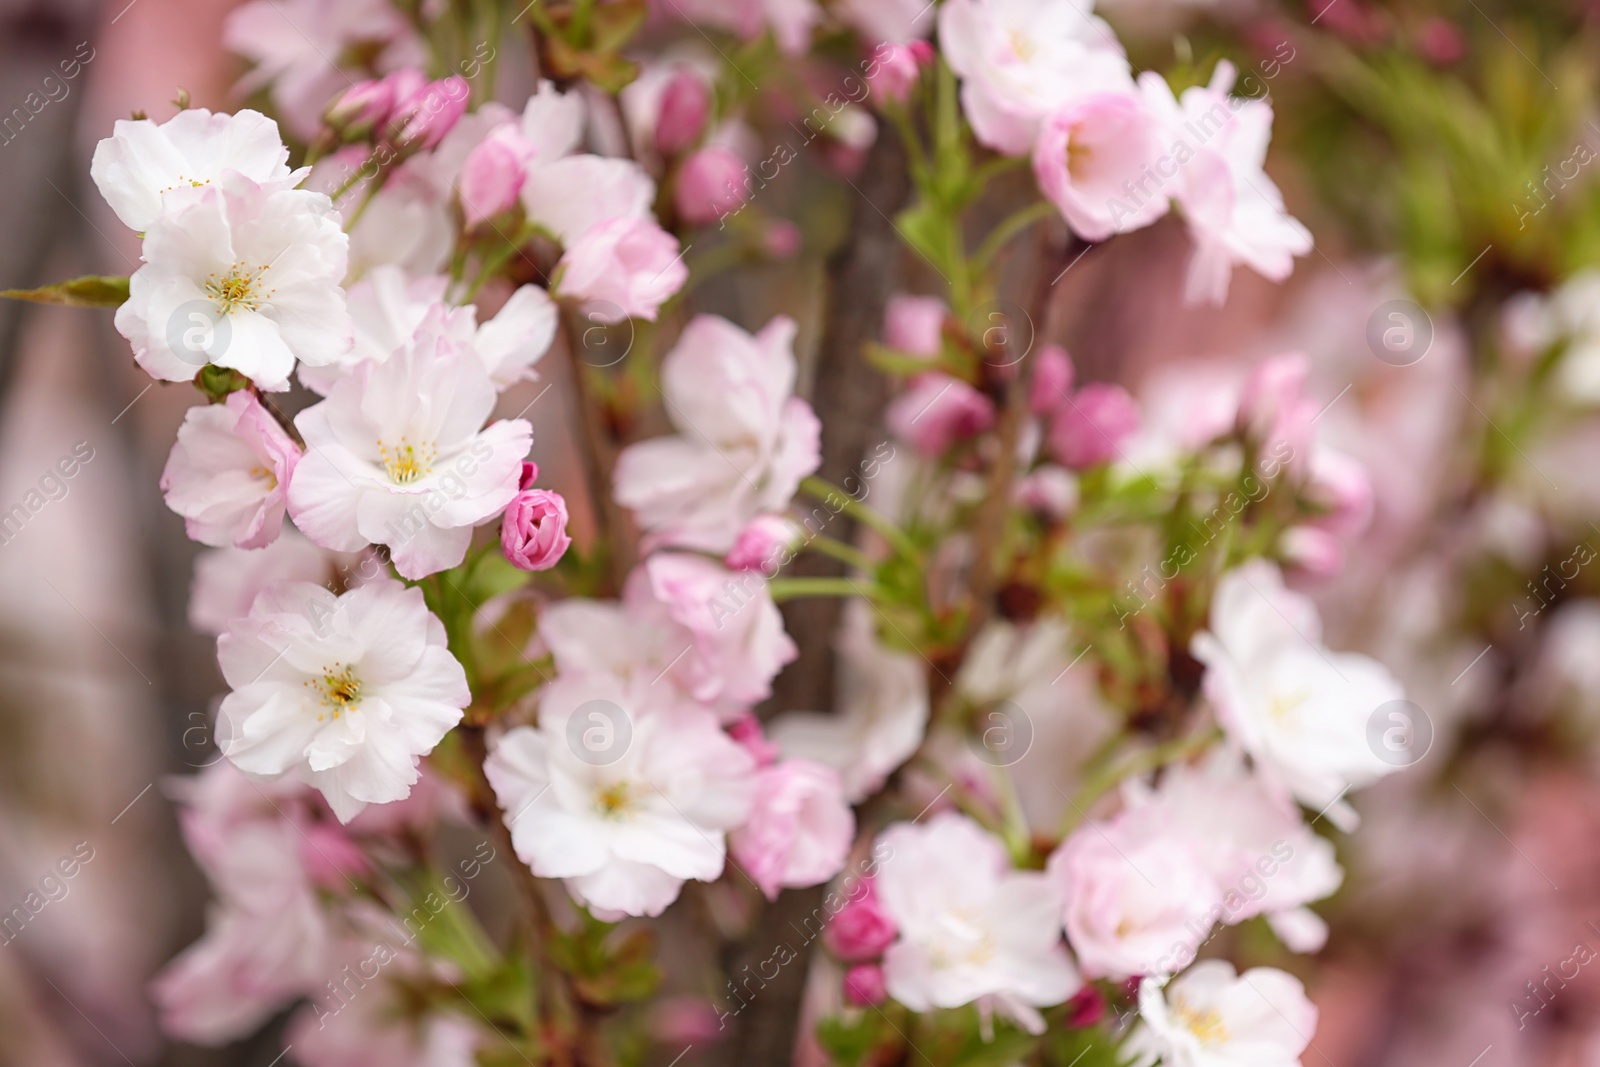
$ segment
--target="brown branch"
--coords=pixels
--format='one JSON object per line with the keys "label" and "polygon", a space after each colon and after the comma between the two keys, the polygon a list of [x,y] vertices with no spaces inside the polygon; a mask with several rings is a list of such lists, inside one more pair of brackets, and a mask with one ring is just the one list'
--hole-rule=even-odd
{"label": "brown branch", "polygon": [[630,516],[615,500],[612,491],[612,478],[621,444],[619,432],[609,409],[595,393],[591,374],[600,373],[580,359],[582,326],[575,310],[563,309],[561,324],[576,396],[583,435],[583,446],[579,449],[596,525],[595,547],[607,553],[609,584],[606,595],[619,595],[629,570],[636,560],[636,532]]}

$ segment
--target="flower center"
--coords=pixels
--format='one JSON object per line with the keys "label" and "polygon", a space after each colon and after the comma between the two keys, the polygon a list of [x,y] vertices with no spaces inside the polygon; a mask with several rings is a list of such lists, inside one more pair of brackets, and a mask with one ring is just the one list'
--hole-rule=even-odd
{"label": "flower center", "polygon": [[595,797],[595,809],[602,817],[610,819],[619,819],[633,809],[635,802],[634,792],[629,783],[624,780],[607,785],[598,791]]}
{"label": "flower center", "polygon": [[392,482],[399,485],[408,485],[429,474],[437,454],[437,447],[428,441],[413,445],[403,436],[399,443],[392,448],[379,439],[378,446],[385,470]]}
{"label": "flower center", "polygon": [[1219,1045],[1228,1041],[1230,1035],[1219,1014],[1215,1009],[1197,1010],[1180,1000],[1174,1003],[1174,1013],[1182,1025],[1205,1045]]}
{"label": "flower center", "polygon": [[277,489],[279,483],[274,472],[262,466],[255,466],[249,472],[252,477],[266,482],[269,491]]}
{"label": "flower center", "polygon": [[226,315],[240,308],[253,312],[258,310],[262,302],[268,299],[275,293],[275,289],[266,289],[262,282],[263,276],[269,267],[265,265],[252,269],[245,263],[235,263],[220,279],[215,272],[209,274],[204,287],[207,295],[214,303],[221,314]]}
{"label": "flower center", "polygon": [[1268,710],[1271,718],[1276,722],[1280,722],[1307,701],[1309,697],[1308,693],[1302,691],[1285,694],[1273,694],[1270,701]]}
{"label": "flower center", "polygon": [[1020,30],[1012,29],[1007,32],[1013,52],[1025,63],[1032,62],[1037,53],[1037,47],[1035,41]]}
{"label": "flower center", "polygon": [[354,709],[360,702],[361,683],[354,673],[353,668],[340,664],[330,667],[324,667],[322,677],[302,683],[319,692],[321,705],[330,711],[319,712],[317,719],[322,722],[329,713],[336,720],[345,712]]}

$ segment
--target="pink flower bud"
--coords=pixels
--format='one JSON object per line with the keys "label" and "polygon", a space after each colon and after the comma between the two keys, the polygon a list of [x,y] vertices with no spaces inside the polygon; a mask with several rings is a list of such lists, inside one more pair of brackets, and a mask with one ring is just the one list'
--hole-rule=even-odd
{"label": "pink flower bud", "polygon": [[713,145],[697,151],[684,162],[677,175],[675,202],[679,214],[691,224],[702,225],[715,221],[737,210],[751,195],[751,184],[748,169],[742,159],[728,147]]}
{"label": "pink flower bud", "polygon": [[564,498],[550,490],[530,489],[520,491],[505,511],[501,531],[502,548],[506,558],[515,566],[526,571],[541,571],[555,566],[572,542],[566,532],[568,513]]}
{"label": "pink flower bud", "polygon": [[857,964],[847,972],[844,979],[844,990],[847,1001],[855,1006],[862,1007],[879,1004],[886,999],[887,995],[885,976],[882,967],[876,964]]}
{"label": "pink flower bud", "polygon": [[531,461],[524,461],[521,466],[521,472],[519,478],[519,490],[526,490],[532,488],[537,480],[540,472],[538,465]]}
{"label": "pink flower bud", "polygon": [[1446,18],[1435,16],[1425,20],[1417,34],[1416,49],[1426,61],[1436,66],[1450,66],[1460,61],[1465,54],[1466,46],[1462,33],[1456,24]]}
{"label": "pink flower bud", "polygon": [[516,204],[526,176],[526,166],[534,151],[515,124],[509,123],[496,128],[468,154],[464,162],[458,188],[466,224],[470,227],[509,209]]}
{"label": "pink flower bud", "polygon": [[1120,385],[1093,383],[1082,388],[1058,410],[1049,432],[1049,445],[1059,461],[1068,468],[1079,470],[1105,463],[1117,457],[1122,443],[1139,428],[1139,413],[1135,401]]}
{"label": "pink flower bud", "polygon": [[942,331],[947,312],[946,304],[937,297],[897,294],[889,298],[885,314],[885,343],[891,347],[913,355],[937,356],[942,348]]}
{"label": "pink flower bud", "polygon": [[968,383],[939,372],[929,372],[914,377],[909,388],[891,401],[886,413],[886,422],[892,432],[925,456],[936,458],[958,441],[970,438],[991,428],[995,421],[995,408],[992,400]]}
{"label": "pink flower bud", "polygon": [[1105,1015],[1106,1001],[1104,996],[1096,986],[1087,985],[1065,1003],[1068,1010],[1066,1025],[1073,1028],[1085,1028],[1094,1025]]}
{"label": "pink flower bud", "polygon": [[386,121],[395,105],[394,84],[388,79],[362,81],[352,86],[337,98],[324,115],[327,125],[352,137],[361,137]]}
{"label": "pink flower bud", "polygon": [[698,74],[687,69],[681,69],[671,80],[661,96],[656,128],[656,142],[658,150],[665,156],[677,155],[697,143],[705,129],[711,105],[710,89]]}
{"label": "pink flower bud", "polygon": [[[920,80],[923,65],[919,60],[919,51],[912,45],[895,44],[885,42],[872,54],[873,71],[866,79],[871,92],[878,94],[882,99],[897,102],[904,102]],[[928,46],[926,41],[916,41],[915,45]]]}
{"label": "pink flower bud", "polygon": [[466,111],[470,95],[470,88],[465,79],[457,74],[448,78],[426,84],[408,97],[400,97],[398,90],[395,112],[389,123],[390,137],[396,144],[424,149],[433,149],[455,125]]}
{"label": "pink flower bud", "polygon": [[763,237],[763,245],[767,255],[776,260],[788,260],[798,254],[803,245],[803,235],[798,226],[785,218],[771,221]]}
{"label": "pink flower bud", "polygon": [[617,322],[630,316],[654,321],[661,305],[683,286],[689,275],[676,239],[652,219],[620,215],[588,228],[567,248],[558,266],[558,294],[583,301],[585,313],[598,322]]}
{"label": "pink flower bud", "polygon": [[741,532],[723,562],[732,570],[760,571],[772,576],[784,562],[783,551],[792,549],[800,540],[800,532],[794,523],[781,515],[758,515]]}
{"label": "pink flower bud", "polygon": [[1067,404],[1075,374],[1073,365],[1067,353],[1061,346],[1052,344],[1044,347],[1038,353],[1029,395],[1030,410],[1037,415],[1045,415]]}
{"label": "pink flower bud", "polygon": [[833,955],[846,963],[857,963],[877,959],[895,940],[898,931],[893,920],[882,907],[877,897],[874,880],[868,878],[861,881],[859,895],[852,894],[845,905],[825,928],[823,936],[824,944]]}

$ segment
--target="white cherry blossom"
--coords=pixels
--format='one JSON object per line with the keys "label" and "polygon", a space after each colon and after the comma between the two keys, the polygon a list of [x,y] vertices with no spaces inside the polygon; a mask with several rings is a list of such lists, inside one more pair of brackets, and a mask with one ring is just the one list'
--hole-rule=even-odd
{"label": "white cherry blossom", "polygon": [[289,583],[258,594],[247,617],[233,623],[218,642],[218,659],[231,690],[219,711],[220,746],[225,756],[247,774],[271,778],[293,773],[322,792],[339,820],[346,823],[368,804],[403,800],[419,777],[417,764],[459,720],[471,697],[463,669],[447,647],[444,627],[426,608],[421,590],[381,579],[338,596],[311,583]]}

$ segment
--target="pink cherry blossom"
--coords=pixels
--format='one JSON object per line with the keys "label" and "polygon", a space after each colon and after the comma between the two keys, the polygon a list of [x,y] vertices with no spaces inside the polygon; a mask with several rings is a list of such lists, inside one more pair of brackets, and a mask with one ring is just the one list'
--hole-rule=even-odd
{"label": "pink cherry blossom", "polygon": [[[1182,207],[1195,246],[1186,283],[1186,299],[1191,303],[1225,301],[1234,265],[1244,264],[1273,281],[1281,281],[1293,271],[1293,257],[1312,250],[1310,231],[1286,213],[1281,193],[1263,168],[1273,117],[1268,101],[1229,96],[1237,72],[1229,62],[1220,61],[1208,85],[1190,87],[1177,99],[1161,75],[1147,71],[1139,76],[1139,85],[1152,112],[1164,126],[1163,141],[1174,146],[1155,168],[1159,176],[1173,175],[1170,197]],[[1131,199],[1137,207],[1147,189]]]}
{"label": "pink cherry blossom", "polygon": [[792,520],[780,515],[760,515],[751,521],[740,533],[733,547],[724,558],[723,563],[731,569],[761,571],[772,577],[784,562],[786,552],[790,552],[800,544],[804,533]]}
{"label": "pink cherry blossom", "polygon": [[567,249],[557,267],[560,272],[557,288],[561,295],[581,300],[599,321],[615,322],[630,316],[654,321],[662,304],[682,287],[689,274],[676,238],[647,218],[618,216],[585,230]]}
{"label": "pink cherry blossom", "polygon": [[1124,184],[1137,181],[1142,170],[1154,163],[1161,151],[1157,121],[1131,86],[1124,92],[1098,92],[1084,97],[1051,115],[1043,124],[1032,157],[1034,173],[1042,191],[1054,203],[1075,233],[1086,240],[1097,241],[1149,225],[1166,213],[1167,205],[1163,198],[1151,198],[1130,212],[1123,203]]}
{"label": "pink cherry blossom", "polygon": [[655,143],[661,154],[668,156],[677,155],[697,143],[707,124],[711,103],[711,91],[704,78],[697,72],[685,66],[677,69],[666,82],[661,92],[655,127]]}
{"label": "pink cherry blossom", "polygon": [[792,396],[797,369],[792,347],[796,325],[785,317],[774,318],[760,333],[752,336],[726,320],[707,314],[692,319],[662,364],[662,390],[668,416],[679,433],[631,445],[621,453],[615,472],[615,499],[635,512],[639,524],[662,543],[726,553],[744,528],[759,515],[780,512],[791,502],[801,480],[815,471],[820,461],[818,420],[806,402]]}
{"label": "pink cherry blossom", "polygon": [[572,542],[566,531],[568,517],[565,501],[558,493],[540,489],[526,489],[519,492],[507,507],[502,522],[501,534],[502,548],[507,559],[521,570],[535,571],[546,570],[556,565]]}
{"label": "pink cherry blossom", "polygon": [[298,527],[320,546],[340,551],[355,551],[371,543],[388,545],[395,568],[405,577],[417,578],[461,563],[475,527],[494,519],[516,495],[521,462],[531,443],[532,428],[523,420],[506,420],[483,426],[495,403],[495,390],[478,357],[449,337],[447,316],[436,312],[410,343],[384,363],[364,363],[335,383],[326,400],[300,413],[295,420],[309,447],[289,486],[289,507]]}
{"label": "pink cherry blossom", "polygon": [[340,283],[345,273],[348,242],[325,195],[283,187],[283,182],[257,183],[231,169],[212,184],[168,193],[160,217],[149,226],[143,246],[143,265],[130,277],[129,299],[116,310],[115,326],[132,343],[136,361],[152,376],[167,381],[189,381],[207,362],[237,370],[265,390],[284,391],[297,360],[318,366],[335,360],[352,347],[352,329]]}
{"label": "pink cherry blossom", "polygon": [[247,549],[261,548],[277,538],[285,515],[288,482],[302,451],[252,393],[242,390],[230,393],[224,404],[190,408],[160,480],[168,506],[183,517],[190,538],[212,546],[232,545]]}
{"label": "pink cherry blossom", "polygon": [[947,61],[962,79],[961,96],[962,106],[980,142],[1007,155],[1028,155],[1045,118],[1093,92],[1131,88],[1129,65],[1108,25],[1092,14],[1093,0],[948,0],[938,8],[939,40]]}
{"label": "pink cherry blossom", "polygon": [[517,124],[508,123],[497,127],[470,151],[464,163],[458,190],[467,226],[474,226],[516,206],[526,175],[526,167],[538,150],[528,141]]}
{"label": "pink cherry blossom", "polygon": [[776,898],[782,888],[818,885],[835,876],[844,865],[855,831],[854,815],[842,795],[839,774],[831,768],[801,758],[777,762],[757,773],[752,809],[745,823],[729,836],[733,856],[770,901]]}

